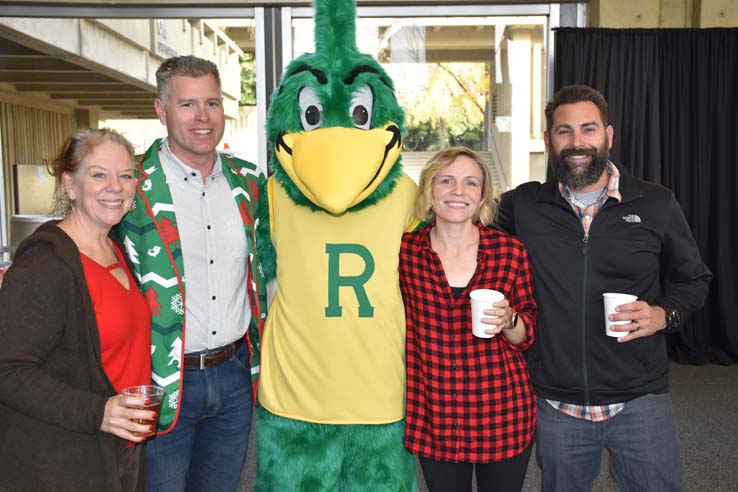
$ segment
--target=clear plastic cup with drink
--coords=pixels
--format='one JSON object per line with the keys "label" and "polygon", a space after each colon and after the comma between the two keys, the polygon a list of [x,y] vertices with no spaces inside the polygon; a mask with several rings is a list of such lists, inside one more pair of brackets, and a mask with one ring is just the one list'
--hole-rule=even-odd
{"label": "clear plastic cup with drink", "polygon": [[152,411],[156,414],[154,420],[142,419],[133,419],[136,423],[149,426],[152,430],[148,433],[138,432],[132,432],[133,435],[146,437],[154,435],[164,392],[164,388],[154,385],[137,385],[124,388],[120,394],[127,396],[140,397],[144,398],[144,404],[133,408],[144,410]]}

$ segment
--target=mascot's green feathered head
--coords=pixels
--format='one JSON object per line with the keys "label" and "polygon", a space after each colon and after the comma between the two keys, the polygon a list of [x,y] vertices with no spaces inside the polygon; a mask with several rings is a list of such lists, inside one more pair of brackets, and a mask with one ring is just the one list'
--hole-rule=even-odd
{"label": "mascot's green feathered head", "polygon": [[273,96],[268,115],[268,138],[274,152],[271,164],[275,177],[296,203],[337,215],[373,204],[392,190],[401,172],[400,160],[401,136],[404,132],[404,114],[395,97],[392,81],[374,58],[357,50],[354,0],[315,0],[315,53],[305,54],[292,61],[286,69],[280,84]]}

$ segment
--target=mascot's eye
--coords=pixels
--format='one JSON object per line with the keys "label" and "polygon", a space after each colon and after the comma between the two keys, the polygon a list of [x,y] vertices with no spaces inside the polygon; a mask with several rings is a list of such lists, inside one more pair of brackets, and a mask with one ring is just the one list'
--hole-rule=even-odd
{"label": "mascot's eye", "polygon": [[320,123],[320,115],[321,117],[320,109],[314,105],[310,105],[305,111],[305,120],[307,124],[311,126],[315,126]]}
{"label": "mascot's eye", "polygon": [[353,112],[352,116],[355,125],[360,126],[365,125],[368,121],[368,111],[364,106],[358,105],[353,108]]}
{"label": "mascot's eye", "polygon": [[321,126],[323,108],[319,98],[314,88],[309,86],[306,86],[300,90],[298,97],[300,109],[300,117],[303,130],[308,131],[313,130]]}
{"label": "mascot's eye", "polygon": [[368,85],[363,85],[353,94],[350,109],[350,114],[355,127],[366,130],[370,129],[371,121],[374,96],[371,89]]}

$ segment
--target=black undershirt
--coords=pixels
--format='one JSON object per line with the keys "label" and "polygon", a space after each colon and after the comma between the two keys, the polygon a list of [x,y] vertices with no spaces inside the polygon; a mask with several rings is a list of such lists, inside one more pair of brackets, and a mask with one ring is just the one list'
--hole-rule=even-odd
{"label": "black undershirt", "polygon": [[458,299],[466,288],[467,287],[455,287],[451,286],[452,293],[455,298]]}

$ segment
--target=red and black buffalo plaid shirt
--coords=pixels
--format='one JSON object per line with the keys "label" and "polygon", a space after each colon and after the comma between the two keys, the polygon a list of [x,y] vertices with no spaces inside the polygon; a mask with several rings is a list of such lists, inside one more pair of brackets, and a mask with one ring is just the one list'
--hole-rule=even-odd
{"label": "red and black buffalo plaid shirt", "polygon": [[[431,248],[430,231],[434,224],[430,224],[421,230],[403,235],[399,269],[407,323],[407,391],[405,445],[409,451],[420,456],[440,461],[484,463],[507,459],[521,453],[532,442],[535,428],[536,408],[523,351],[533,342],[537,307],[533,297],[532,277],[526,249],[519,240],[495,229],[479,227],[480,236],[476,271],[460,297],[454,298],[439,257]],[[478,287],[501,291],[525,323],[527,338],[520,346],[512,346],[502,334],[489,339],[478,338],[472,335],[469,293]]]}

